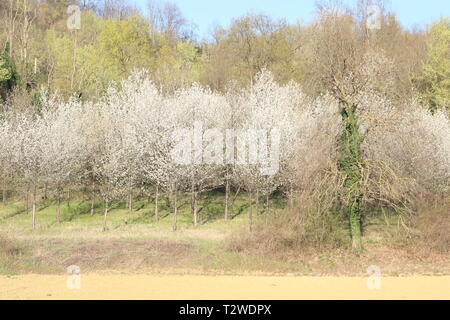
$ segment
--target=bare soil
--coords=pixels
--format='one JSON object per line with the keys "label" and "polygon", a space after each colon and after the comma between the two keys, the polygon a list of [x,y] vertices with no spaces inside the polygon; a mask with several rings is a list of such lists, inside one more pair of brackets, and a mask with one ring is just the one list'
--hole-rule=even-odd
{"label": "bare soil", "polygon": [[0,299],[150,299],[154,300],[165,299],[194,299],[311,299],[450,299],[450,277],[381,277],[380,289],[370,290],[367,285],[368,277],[353,278],[339,277],[261,277],[249,276],[243,277],[231,276],[168,276],[113,274],[80,274],[80,290],[67,289],[67,276],[57,275],[40,275],[0,276]]}

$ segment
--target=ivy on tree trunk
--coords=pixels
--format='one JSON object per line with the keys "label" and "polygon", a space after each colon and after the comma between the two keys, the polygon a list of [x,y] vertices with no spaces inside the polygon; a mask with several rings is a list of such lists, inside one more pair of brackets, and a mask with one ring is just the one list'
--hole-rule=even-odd
{"label": "ivy on tree trunk", "polygon": [[352,248],[358,253],[362,252],[361,229],[362,201],[361,178],[362,174],[361,169],[362,160],[361,155],[361,144],[363,140],[359,133],[358,119],[356,113],[356,106],[346,104],[342,114],[343,132],[340,138],[340,146],[341,152],[339,160],[339,165],[340,169],[345,175],[346,179],[344,184],[345,192],[344,200],[345,206],[345,212],[349,221],[350,231],[352,239]]}

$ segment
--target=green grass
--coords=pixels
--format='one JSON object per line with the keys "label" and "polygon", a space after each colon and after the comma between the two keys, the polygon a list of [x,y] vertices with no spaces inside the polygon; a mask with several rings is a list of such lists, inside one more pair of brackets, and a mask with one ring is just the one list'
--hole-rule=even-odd
{"label": "green grass", "polygon": [[[101,201],[95,203],[94,216],[90,215],[91,201],[81,199],[61,202],[61,223],[56,222],[56,205],[52,200],[42,201],[38,204],[36,218],[37,224],[36,231],[31,229],[31,209],[27,215],[22,202],[12,201],[6,206],[0,206],[0,234],[18,237],[53,237],[70,238],[111,237],[123,237],[141,239],[146,239],[156,233],[159,238],[163,232],[171,237],[175,235],[171,231],[173,220],[173,213],[163,195],[159,204],[159,221],[154,220],[154,204],[147,199],[138,200],[133,202],[133,210],[130,214],[124,203],[118,202],[112,203],[107,219],[108,232],[102,232],[104,207]],[[187,194],[179,200],[177,223],[178,231],[205,231],[212,230],[218,233],[228,233],[247,223],[249,207],[246,194],[240,194],[235,201],[229,215],[230,221],[224,221],[223,217],[224,209],[224,195],[215,191],[201,195],[198,206],[199,210],[200,226],[193,227],[193,218],[191,214],[190,198]],[[271,204],[271,211],[282,211],[283,204],[277,197]],[[262,200],[260,202],[260,210],[263,210]]]}
{"label": "green grass", "polygon": [[[178,228],[176,232],[172,232],[173,214],[164,195],[160,197],[158,222],[154,216],[154,204],[143,198],[133,202],[133,211],[129,213],[125,203],[117,202],[112,204],[107,217],[108,230],[103,233],[103,204],[100,200],[95,203],[94,216],[90,214],[91,202],[75,196],[70,202],[62,201],[61,210],[61,223],[56,222],[56,203],[51,200],[42,201],[37,205],[36,230],[32,230],[31,219],[31,211],[27,214],[22,202],[10,198],[7,206],[0,205],[0,235],[14,243],[20,248],[20,255],[4,254],[0,262],[0,274],[8,274],[26,272],[63,272],[68,263],[82,264],[84,268],[98,269],[127,267],[121,257],[125,257],[137,265],[139,260],[143,261],[141,265],[152,268],[184,268],[200,270],[226,270],[247,269],[249,265],[264,266],[262,259],[256,264],[223,249],[223,240],[232,233],[247,230],[249,207],[246,194],[242,193],[236,198],[229,214],[229,221],[223,220],[224,208],[224,195],[216,191],[202,194],[198,202],[200,224],[194,228],[191,212],[191,199],[189,195],[183,196],[179,201],[177,224]],[[283,201],[276,197],[271,201],[271,211],[282,211]],[[186,246],[186,253],[180,252],[177,248]],[[164,250],[172,252],[173,258],[165,255]],[[82,262],[72,261],[71,257],[78,257]],[[259,210],[263,211],[263,202],[261,198]],[[83,247],[86,252],[78,253]],[[140,267],[132,265],[131,269]],[[257,220],[263,217],[253,217]]]}
{"label": "green grass", "polygon": [[[26,213],[22,202],[9,198],[7,206],[0,205],[0,274],[9,275],[25,273],[65,273],[68,266],[77,265],[85,272],[109,271],[184,274],[276,274],[327,275],[365,275],[367,266],[372,265],[384,266],[385,274],[402,274],[407,270],[423,270],[427,272],[450,272],[448,264],[433,261],[427,258],[416,258],[388,246],[397,225],[397,217],[373,212],[367,215],[363,226],[366,251],[363,256],[357,258],[344,249],[320,252],[308,248],[265,254],[261,252],[229,249],[228,237],[248,231],[248,216],[249,210],[246,193],[240,194],[234,202],[229,221],[223,221],[224,195],[219,192],[201,194],[198,205],[201,224],[194,228],[189,195],[184,196],[179,200],[178,221],[178,231],[172,232],[172,213],[163,196],[160,203],[160,221],[155,221],[153,204],[143,198],[133,203],[133,211],[129,215],[125,204],[118,202],[112,204],[108,217],[108,230],[103,233],[103,205],[101,201],[96,202],[94,216],[90,216],[90,201],[75,194],[69,204],[62,202],[62,223],[56,223],[56,206],[53,200],[41,201],[38,206],[36,230],[32,230],[31,213]],[[271,214],[282,214],[286,204],[281,195],[275,195],[271,200]],[[254,214],[255,223],[266,221],[264,214],[258,217]],[[261,211],[264,207],[260,201]]]}

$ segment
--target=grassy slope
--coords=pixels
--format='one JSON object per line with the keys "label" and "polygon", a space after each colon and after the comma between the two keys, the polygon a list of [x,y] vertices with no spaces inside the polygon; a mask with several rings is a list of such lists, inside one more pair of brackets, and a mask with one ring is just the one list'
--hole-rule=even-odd
{"label": "grassy slope", "polygon": [[[161,203],[161,219],[157,222],[153,218],[154,207],[145,200],[134,202],[133,211],[129,216],[123,204],[116,204],[108,217],[108,231],[102,233],[103,211],[101,203],[96,204],[94,216],[90,216],[90,201],[71,201],[69,207],[65,201],[62,206],[62,224],[56,223],[56,206],[49,201],[40,203],[37,218],[37,230],[31,231],[31,214],[25,214],[22,203],[11,203],[5,207],[0,205],[0,246],[0,274],[35,273],[63,273],[69,265],[79,265],[84,272],[95,271],[168,273],[173,274],[263,274],[271,273],[317,275],[364,275],[369,264],[382,266],[385,273],[395,275],[417,273],[449,273],[449,263],[442,257],[417,258],[402,249],[393,249],[384,245],[387,237],[382,231],[385,227],[385,222],[377,218],[369,220],[365,239],[366,253],[359,259],[345,249],[318,253],[310,250],[302,252],[286,252],[282,254],[266,255],[228,251],[224,245],[228,236],[237,232],[247,232],[248,218],[248,206],[245,195],[239,196],[234,203],[231,221],[223,221],[223,195],[215,193],[204,195],[199,207],[202,225],[193,228],[190,210],[190,198],[186,197],[181,201],[178,220],[178,232],[171,232],[172,216],[163,199]],[[270,203],[274,212],[281,213],[283,204],[279,198]],[[264,221],[262,215],[259,220]]]}
{"label": "grassy slope", "polygon": [[[38,207],[36,231],[31,230],[31,213],[26,214],[22,203],[16,202],[0,207],[0,236],[10,240],[2,243],[4,253],[0,258],[0,273],[46,272],[63,272],[67,266],[74,264],[88,270],[108,269],[113,270],[142,270],[149,269],[160,272],[183,272],[187,270],[201,272],[208,270],[224,271],[240,269],[246,270],[247,260],[242,260],[234,253],[226,252],[222,247],[223,240],[231,233],[244,229],[248,222],[248,204],[245,196],[239,196],[234,203],[231,221],[223,221],[223,196],[212,193],[204,195],[200,203],[200,213],[201,225],[195,228],[192,224],[189,196],[182,199],[178,214],[178,232],[172,232],[173,216],[163,197],[160,205],[160,221],[154,221],[154,205],[149,203],[147,199],[134,202],[131,215],[123,204],[116,203],[108,215],[108,231],[102,233],[103,217],[103,208],[101,203],[96,203],[94,216],[90,216],[90,202],[81,200],[62,203],[62,224],[56,223],[56,205],[49,201],[43,201]],[[281,205],[278,200],[274,200],[271,205],[274,210]],[[261,261],[260,266],[265,266]]]}

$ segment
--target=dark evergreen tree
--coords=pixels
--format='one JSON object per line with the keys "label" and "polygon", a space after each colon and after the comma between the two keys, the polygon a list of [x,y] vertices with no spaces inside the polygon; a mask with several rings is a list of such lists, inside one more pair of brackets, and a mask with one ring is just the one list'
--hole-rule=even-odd
{"label": "dark evergreen tree", "polygon": [[7,42],[4,47],[0,55],[0,97],[5,101],[8,95],[12,91],[14,87],[20,83],[20,77],[13,59],[12,58],[9,53],[9,43]]}

